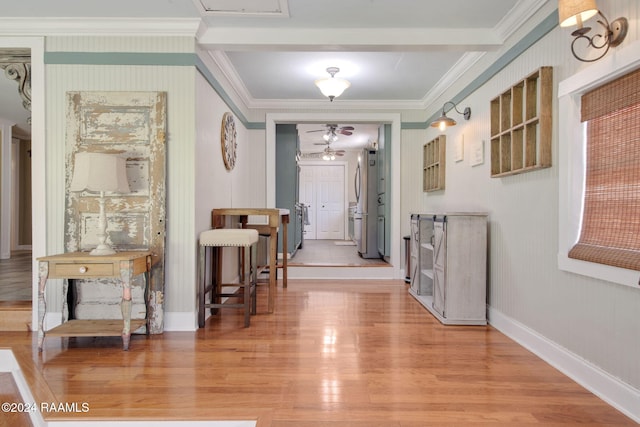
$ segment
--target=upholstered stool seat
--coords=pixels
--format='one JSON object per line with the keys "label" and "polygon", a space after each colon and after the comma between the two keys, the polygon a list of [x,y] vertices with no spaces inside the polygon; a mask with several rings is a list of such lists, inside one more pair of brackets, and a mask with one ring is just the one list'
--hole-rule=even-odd
{"label": "upholstered stool seat", "polygon": [[205,231],[200,234],[200,246],[220,246],[229,247],[250,246],[255,243],[257,243],[259,234],[257,230],[243,229],[214,229]]}
{"label": "upholstered stool seat", "polygon": [[[256,311],[256,292],[257,270],[256,263],[257,253],[258,231],[251,229],[214,229],[203,231],[199,237],[199,291],[198,296],[199,304],[198,319],[199,327],[204,327],[206,316],[205,310],[211,307],[213,315],[219,308],[244,308],[244,324],[247,328],[250,324],[250,315]],[[240,272],[240,283],[228,284],[222,283],[221,261],[220,250],[225,247],[237,247],[241,249]],[[234,292],[224,292],[223,287],[232,286],[239,289]],[[222,299],[235,298],[241,300],[236,303],[231,303]],[[211,295],[210,303],[206,301],[207,293]],[[209,251],[210,256],[206,257]],[[206,268],[210,264],[210,269]]]}

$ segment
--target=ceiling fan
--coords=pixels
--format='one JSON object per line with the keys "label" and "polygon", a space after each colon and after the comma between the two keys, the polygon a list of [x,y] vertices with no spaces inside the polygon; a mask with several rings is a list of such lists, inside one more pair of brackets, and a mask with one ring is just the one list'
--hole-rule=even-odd
{"label": "ceiling fan", "polygon": [[332,148],[327,144],[326,148],[322,151],[321,152],[309,153],[310,158],[311,157],[319,157],[323,159],[324,160],[335,160],[336,157],[339,157],[344,156],[345,150],[336,150]]}
{"label": "ceiling fan", "polygon": [[307,131],[307,133],[318,132],[325,132],[325,135],[322,136],[325,142],[319,143],[315,143],[315,145],[327,145],[334,142],[338,139],[338,134],[340,134],[348,136],[353,134],[354,126],[344,126],[340,127],[336,124],[326,124],[326,129],[322,129],[314,130]]}

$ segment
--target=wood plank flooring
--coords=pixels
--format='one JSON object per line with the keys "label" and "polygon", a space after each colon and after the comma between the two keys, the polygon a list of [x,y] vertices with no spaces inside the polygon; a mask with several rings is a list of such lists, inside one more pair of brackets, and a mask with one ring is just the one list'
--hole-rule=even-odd
{"label": "wood plank flooring", "polygon": [[0,301],[31,301],[32,297],[31,279],[32,265],[32,251],[13,251],[10,259],[6,259],[0,260]]}
{"label": "wood plank flooring", "polygon": [[37,352],[35,334],[12,332],[0,334],[0,347],[12,347],[37,402],[89,403],[89,411],[71,414],[43,414],[46,419],[208,420],[255,419],[259,427],[397,427],[493,425],[512,426],[542,425],[623,426],[635,423],[490,326],[442,326],[410,296],[403,281],[334,281],[290,280],[286,289],[278,288],[276,312],[267,315],[265,286],[259,286],[258,314],[251,319],[251,327],[244,329],[240,310],[229,309],[208,320],[205,328],[194,332],[166,332],[161,335],[132,337],[130,352],[122,351],[120,338],[46,338],[42,355]]}

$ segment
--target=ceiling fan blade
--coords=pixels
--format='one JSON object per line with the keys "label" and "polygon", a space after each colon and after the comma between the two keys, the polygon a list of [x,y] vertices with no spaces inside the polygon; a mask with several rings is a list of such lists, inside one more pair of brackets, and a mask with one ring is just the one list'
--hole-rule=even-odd
{"label": "ceiling fan blade", "polygon": [[352,126],[344,126],[339,129],[341,130],[347,130],[352,131],[356,129]]}
{"label": "ceiling fan blade", "polygon": [[315,142],[317,143],[313,143],[313,145],[329,145],[329,143],[327,142]]}
{"label": "ceiling fan blade", "polygon": [[320,129],[316,130],[312,130],[306,131],[306,133],[319,132],[325,132],[327,131],[323,129]]}
{"label": "ceiling fan blade", "polygon": [[341,130],[336,132],[338,132],[338,133],[349,136],[353,134],[353,132],[346,130]]}

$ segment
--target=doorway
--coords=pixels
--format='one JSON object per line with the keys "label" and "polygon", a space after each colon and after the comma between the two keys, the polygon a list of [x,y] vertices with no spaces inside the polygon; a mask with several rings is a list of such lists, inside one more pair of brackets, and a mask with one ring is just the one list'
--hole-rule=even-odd
{"label": "doorway", "polygon": [[[390,125],[392,143],[388,155],[390,160],[388,180],[390,187],[388,202],[391,207],[391,211],[387,217],[389,228],[390,255],[385,258],[382,266],[370,266],[362,263],[355,268],[351,265],[343,265],[332,267],[324,266],[317,268],[308,264],[302,267],[296,266],[290,262],[289,277],[296,278],[374,279],[402,279],[401,270],[401,262],[400,219],[400,147],[401,125],[400,114],[396,113],[275,113],[266,115],[265,125],[266,148],[265,153],[266,185],[265,183],[266,207],[276,207],[276,125],[283,124],[315,124],[320,130],[326,123],[339,123],[386,124]],[[354,254],[359,258],[358,262],[367,261],[358,257],[356,246],[350,246]],[[336,245],[325,251],[335,253],[340,245]],[[347,179],[347,185],[352,187],[351,176],[351,170]],[[307,242],[304,242],[303,248],[307,248]],[[348,221],[344,228],[348,229]]]}
{"label": "doorway", "polygon": [[27,302],[32,300],[32,284],[33,268],[31,260],[32,229],[31,218],[32,211],[31,178],[31,98],[31,49],[22,47],[5,47],[0,44],[0,67],[5,75],[0,77],[0,97],[2,104],[0,111],[0,137],[1,151],[0,158],[2,174],[0,178],[0,226],[1,230],[0,247],[0,300],[5,307],[17,302]]}
{"label": "doorway", "polygon": [[41,213],[46,212],[46,182],[45,133],[44,72],[44,37],[0,37],[0,49],[26,49],[30,50],[31,66],[31,163],[32,168],[31,181],[31,211],[41,214],[32,216],[31,233],[31,257],[27,259],[31,266],[30,278],[31,296],[31,325],[33,330],[37,330],[38,323],[37,308],[37,294],[38,288],[37,271],[35,259],[42,256],[46,255],[46,230],[47,216]]}

